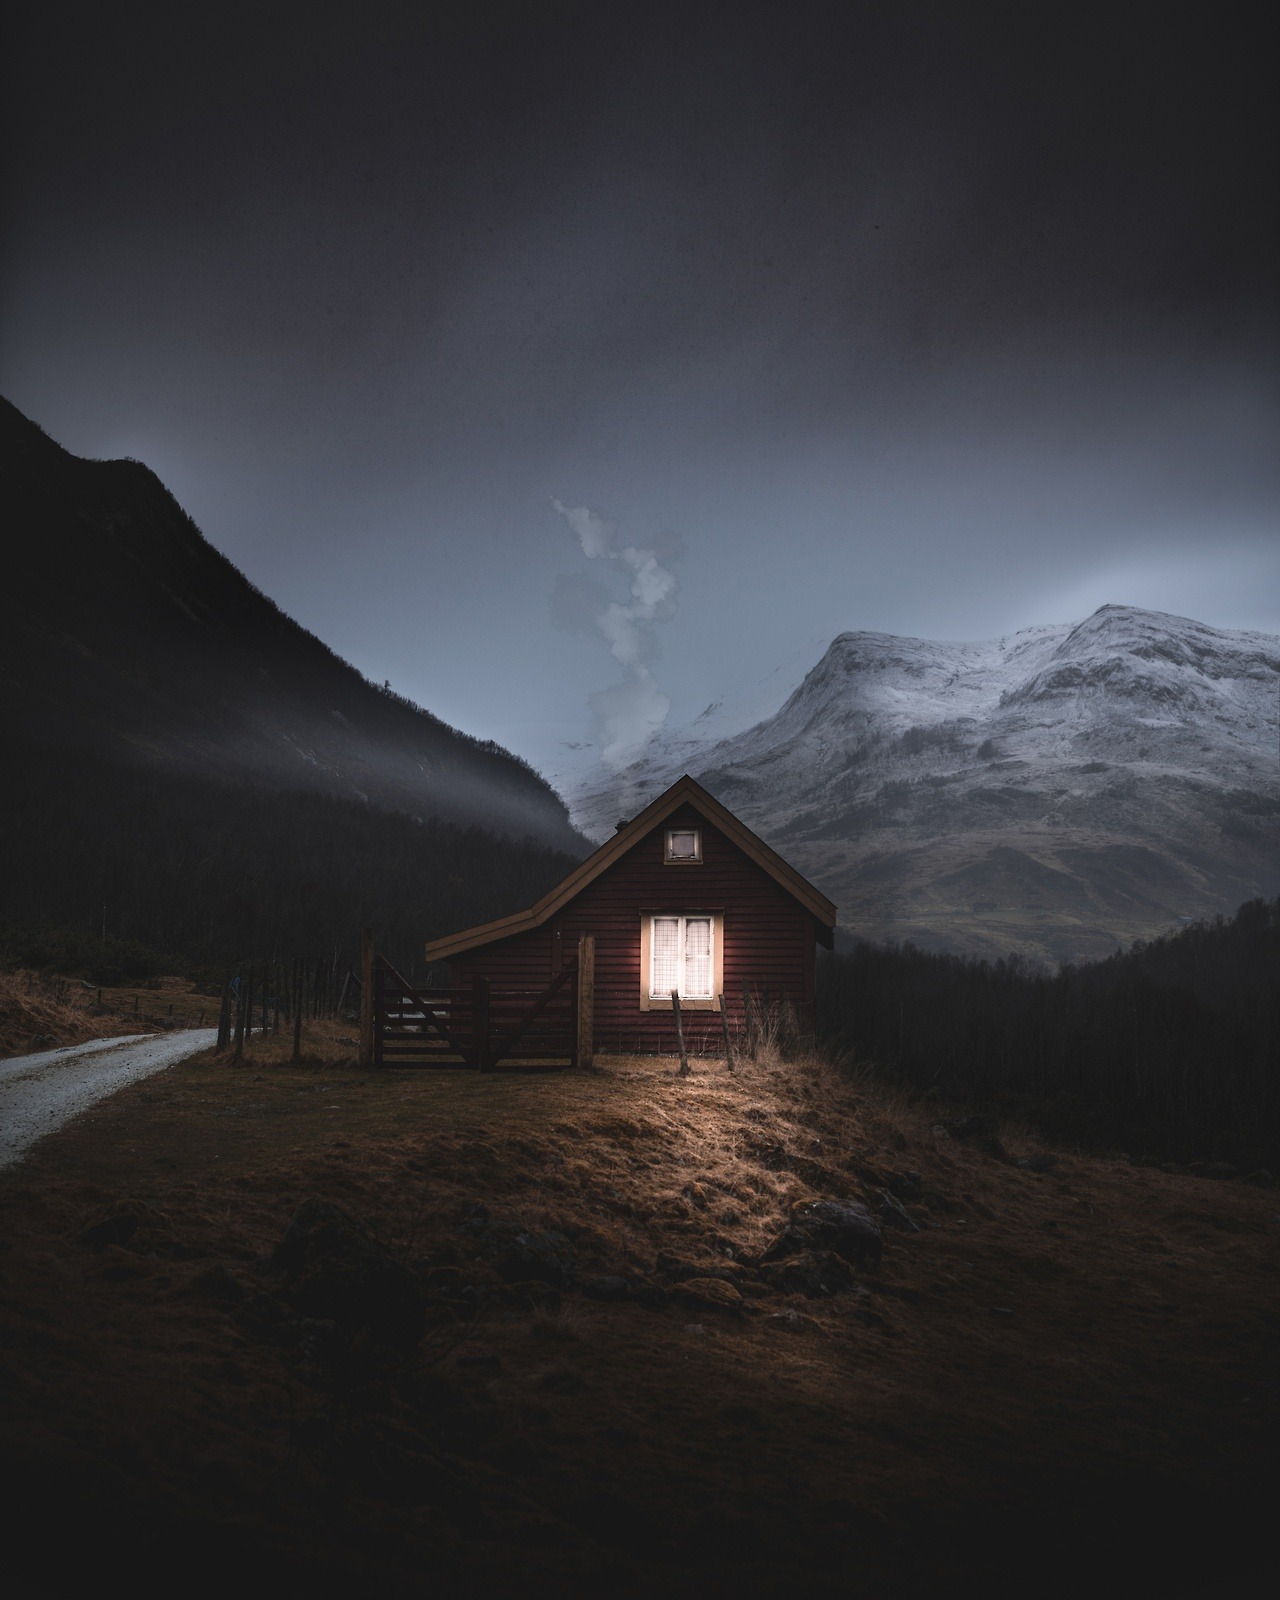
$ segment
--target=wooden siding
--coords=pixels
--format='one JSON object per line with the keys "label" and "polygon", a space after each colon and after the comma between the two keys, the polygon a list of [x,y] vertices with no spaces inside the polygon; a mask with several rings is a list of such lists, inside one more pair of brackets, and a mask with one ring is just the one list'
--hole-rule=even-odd
{"label": "wooden siding", "polygon": [[[497,988],[543,987],[576,951],[579,934],[593,932],[596,940],[595,1038],[597,1051],[674,1051],[674,1021],[670,1011],[641,1011],[640,922],[641,912],[715,912],[724,917],[724,986],[731,1024],[741,1026],[743,981],[777,1002],[784,993],[806,1025],[811,1019],[814,988],[816,923],[808,910],[688,803],[650,832],[542,926],[452,957],[450,964],[456,982],[482,974]],[[663,862],[665,831],[674,827],[701,827],[703,863],[673,866]],[[692,1049],[722,1054],[720,1013],[685,1012],[684,1027]]]}

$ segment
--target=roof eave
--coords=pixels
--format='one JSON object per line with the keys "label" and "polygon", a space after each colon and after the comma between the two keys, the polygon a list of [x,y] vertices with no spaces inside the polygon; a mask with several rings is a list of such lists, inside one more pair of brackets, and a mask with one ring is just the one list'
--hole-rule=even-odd
{"label": "roof eave", "polygon": [[689,775],[685,773],[528,910],[429,943],[424,950],[427,961],[442,960],[540,926],[685,801],[703,810],[719,828],[813,916],[819,941],[831,949],[836,921],[836,906]]}

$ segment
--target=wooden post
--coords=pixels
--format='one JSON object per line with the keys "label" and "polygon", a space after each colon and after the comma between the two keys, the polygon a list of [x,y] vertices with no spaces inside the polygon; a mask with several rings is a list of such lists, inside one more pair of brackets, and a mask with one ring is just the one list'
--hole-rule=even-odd
{"label": "wooden post", "polygon": [[242,983],[236,994],[236,1013],[234,1043],[234,1058],[238,1061],[242,1059],[244,1038],[245,1020],[245,991]]}
{"label": "wooden post", "polygon": [[375,990],[375,949],[373,929],[366,927],[361,934],[361,1008],[359,1064],[363,1069],[371,1068],[374,1063],[377,996]]}
{"label": "wooden post", "polygon": [[244,1008],[245,1014],[244,1037],[247,1046],[252,1046],[252,1035],[254,1023],[254,1014],[255,998],[253,968],[251,963],[247,969],[244,982]]}
{"label": "wooden post", "polygon": [[680,1061],[680,1076],[690,1076],[690,1069],[687,1056],[683,1032],[681,1010],[678,989],[672,989],[671,996],[675,1025],[676,1037]]}
{"label": "wooden post", "polygon": [[261,1009],[262,1027],[264,1042],[270,1030],[270,1017],[269,1013],[270,1005],[270,964],[264,963],[263,972]]}
{"label": "wooden post", "polygon": [[231,1001],[230,978],[224,985],[219,1011],[218,1030],[216,1049],[220,1054],[230,1046],[231,1022]]}
{"label": "wooden post", "polygon": [[299,963],[295,958],[292,974],[293,978],[292,993],[293,1011],[292,1015],[293,1031],[291,1062],[295,1064],[300,1061],[301,1052],[302,1009],[298,987]]}
{"label": "wooden post", "polygon": [[732,1074],[735,1070],[732,1043],[725,996],[722,992],[718,997],[718,1001],[720,1009],[727,1070]]}
{"label": "wooden post", "polygon": [[490,987],[488,980],[480,975],[473,978],[473,1001],[474,1035],[477,1068],[482,1072],[489,1067]]}
{"label": "wooden post", "polygon": [[584,933],[578,939],[577,995],[577,1055],[579,1067],[591,1068],[594,1063],[594,933]]}
{"label": "wooden post", "polygon": [[753,1061],[756,1055],[756,1042],[755,1029],[748,981],[744,978],[742,982],[742,987],[744,1010],[744,1036],[746,1051]]}

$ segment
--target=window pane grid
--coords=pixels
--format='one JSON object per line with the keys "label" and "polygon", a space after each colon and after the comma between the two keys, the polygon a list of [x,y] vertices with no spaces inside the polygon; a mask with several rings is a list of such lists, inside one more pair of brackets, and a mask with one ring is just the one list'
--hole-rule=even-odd
{"label": "window pane grid", "polygon": [[651,959],[650,998],[668,998],[674,988],[683,999],[712,999],[714,976],[712,917],[656,916],[651,919]]}
{"label": "window pane grid", "polygon": [[653,919],[652,934],[652,974],[651,993],[655,995],[668,995],[679,986],[681,961],[681,918],[658,917]]}
{"label": "window pane grid", "polygon": [[712,978],[711,965],[711,924],[708,918],[689,919],[685,923],[685,978],[680,994],[694,998],[708,998],[711,993]]}

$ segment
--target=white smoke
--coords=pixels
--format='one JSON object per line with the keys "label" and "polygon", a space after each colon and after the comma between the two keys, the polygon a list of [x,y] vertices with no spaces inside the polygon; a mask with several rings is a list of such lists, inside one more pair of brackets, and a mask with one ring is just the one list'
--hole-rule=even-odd
{"label": "white smoke", "polygon": [[680,583],[666,563],[677,558],[682,545],[675,535],[665,534],[650,548],[619,544],[617,525],[586,507],[569,507],[553,497],[551,505],[567,521],[588,559],[615,562],[626,573],[630,599],[622,604],[602,585],[589,580],[560,579],[553,601],[553,614],[563,627],[588,628],[602,638],[627,675],[619,682],[587,696],[594,723],[593,735],[607,769],[616,774],[634,760],[665,721],[672,704],[652,673],[650,662],[656,650],[655,624],[675,616]]}

